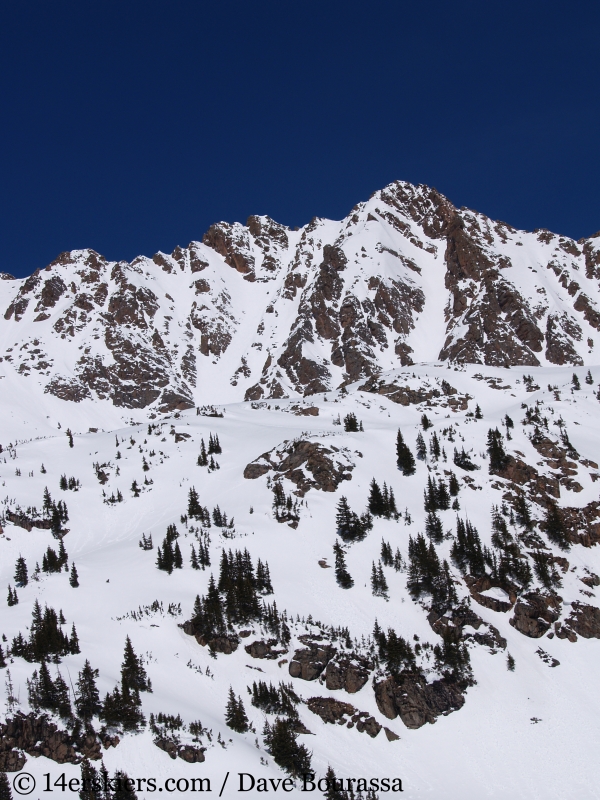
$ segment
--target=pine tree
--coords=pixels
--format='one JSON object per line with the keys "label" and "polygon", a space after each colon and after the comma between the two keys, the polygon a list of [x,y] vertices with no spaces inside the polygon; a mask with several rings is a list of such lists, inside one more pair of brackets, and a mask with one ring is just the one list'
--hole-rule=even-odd
{"label": "pine tree", "polygon": [[570,544],[564,525],[561,512],[555,503],[551,502],[548,505],[545,520],[545,531],[550,541],[559,547],[564,550],[569,550]]}
{"label": "pine tree", "polygon": [[75,564],[73,561],[71,568],[70,574],[69,581],[71,587],[75,588],[79,587],[78,575]]}
{"label": "pine tree", "polygon": [[15,569],[15,573],[14,578],[16,586],[20,588],[27,586],[28,582],[28,572],[26,563],[24,558],[20,555],[19,556],[16,563]]}
{"label": "pine tree", "polygon": [[436,432],[434,431],[430,441],[430,452],[433,459],[437,461],[440,457],[441,453],[441,449],[438,437]]}
{"label": "pine tree", "polygon": [[432,423],[431,422],[426,415],[427,414],[423,414],[421,420],[422,427],[425,431],[432,427]]}
{"label": "pine tree", "polygon": [[380,488],[375,479],[373,478],[370,485],[370,493],[368,503],[369,512],[375,516],[383,516],[386,511],[386,505]]}
{"label": "pine tree", "polygon": [[515,670],[515,660],[513,656],[509,653],[507,655],[507,669],[512,672],[516,671]]}
{"label": "pine tree", "polygon": [[68,643],[68,651],[72,654],[76,654],[80,653],[80,650],[78,637],[74,623],[72,625],[70,640],[69,638]]}
{"label": "pine tree", "polygon": [[191,554],[191,560],[190,558],[191,567],[196,570],[200,570],[201,568],[200,563],[199,565],[198,559],[194,545],[192,543]]}
{"label": "pine tree", "polygon": [[502,471],[508,462],[508,458],[503,447],[502,435],[497,427],[495,430],[489,429],[487,439],[487,447],[489,458],[489,473],[495,473]]}
{"label": "pine tree", "polygon": [[400,429],[398,429],[396,446],[397,454],[397,465],[404,476],[408,476],[413,475],[416,471],[415,459],[409,447],[405,443]]}
{"label": "pine tree", "polygon": [[230,685],[228,701],[226,706],[225,721],[228,727],[239,733],[244,733],[248,731],[249,727],[249,722],[244,709],[243,703],[240,697],[236,698]]}
{"label": "pine tree", "polygon": [[460,490],[460,486],[457,478],[453,471],[452,473],[451,471],[449,479],[449,492],[452,497],[456,497]]}
{"label": "pine tree", "polygon": [[574,390],[580,390],[581,388],[579,379],[576,373],[573,373],[572,378],[572,385]]}
{"label": "pine tree", "polygon": [[173,564],[174,568],[179,569],[183,568],[183,560],[180,548],[178,542],[176,542],[173,554]]}
{"label": "pine tree", "polygon": [[118,769],[111,780],[111,785],[115,787],[111,800],[137,800],[137,795],[135,791],[135,780],[128,777],[128,774]]}
{"label": "pine tree", "polygon": [[73,437],[72,433],[70,429],[67,429],[66,434],[68,438],[69,447],[72,448],[74,447],[73,438]]}
{"label": "pine tree", "polygon": [[354,413],[350,412],[344,418],[344,430],[347,432],[358,432],[359,429],[357,417]]}
{"label": "pine tree", "polygon": [[12,800],[12,793],[9,779],[6,772],[0,772],[0,800]]}
{"label": "pine tree", "polygon": [[76,684],[75,701],[75,705],[78,715],[86,722],[90,721],[101,709],[101,705],[95,679],[99,676],[99,671],[91,667],[89,660],[86,659],[83,667],[79,674]]}
{"label": "pine tree", "polygon": [[425,526],[425,531],[428,537],[436,544],[441,544],[443,540],[443,529],[442,522],[435,512],[429,512],[426,519]]}
{"label": "pine tree", "polygon": [[475,410],[475,418],[477,419],[481,419],[483,418],[483,414],[482,413],[479,405],[477,403]]}
{"label": "pine tree", "polygon": [[59,488],[64,491],[68,490],[68,485],[67,478],[65,474],[63,474],[60,479],[59,484]]}
{"label": "pine tree", "polygon": [[311,764],[310,754],[304,745],[298,745],[297,736],[289,721],[285,719],[277,718],[271,728],[266,721],[263,733],[264,739],[267,750],[279,766],[294,777],[310,772]]}
{"label": "pine tree", "polygon": [[202,437],[201,442],[201,446],[200,453],[197,460],[197,465],[203,467],[208,466],[208,460],[204,440]]}
{"label": "pine tree", "polygon": [[0,645],[0,669],[2,669],[6,667],[5,655],[4,654],[1,644]]}
{"label": "pine tree", "polygon": [[193,519],[198,519],[202,517],[202,508],[199,502],[199,497],[197,492],[194,487],[190,487],[188,495],[188,516]]}
{"label": "pine tree", "polygon": [[333,548],[335,559],[335,574],[337,583],[341,588],[348,589],[354,585],[354,582],[347,569],[344,551],[337,538]]}
{"label": "pine tree", "polygon": [[81,763],[81,788],[79,792],[79,796],[80,800],[111,800],[105,795],[99,774],[86,757]]}
{"label": "pine tree", "polygon": [[593,385],[594,381],[590,370],[588,370],[588,371],[585,378],[585,383],[589,385]]}
{"label": "pine tree", "polygon": [[427,457],[427,450],[424,439],[420,431],[419,431],[417,435],[416,444],[416,455],[418,459],[422,461],[426,461]]}
{"label": "pine tree", "polygon": [[121,681],[123,692],[127,688],[133,691],[150,691],[149,684],[149,680],[141,659],[135,653],[129,636],[126,637],[123,662],[121,666]]}
{"label": "pine tree", "polygon": [[18,598],[16,590],[13,590],[9,584],[8,589],[7,605],[10,607],[14,606],[18,604]]}

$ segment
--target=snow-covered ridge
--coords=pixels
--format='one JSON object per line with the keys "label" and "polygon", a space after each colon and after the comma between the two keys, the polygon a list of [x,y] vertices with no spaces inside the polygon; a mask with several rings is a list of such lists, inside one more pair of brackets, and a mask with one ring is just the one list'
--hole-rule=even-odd
{"label": "snow-covered ridge", "polygon": [[213,225],[199,243],[130,262],[110,262],[91,250],[65,252],[50,265],[26,279],[0,281],[0,374],[21,379],[29,392],[46,392],[68,401],[107,400],[122,408],[184,409],[199,403],[302,396],[321,392],[404,365],[444,360],[502,366],[594,363],[600,324],[600,239],[595,237],[577,242],[543,231],[523,232],[467,209],[458,209],[432,188],[395,182],[359,205],[341,222],[319,219],[294,232],[266,217],[250,217],[246,225],[222,223]]}

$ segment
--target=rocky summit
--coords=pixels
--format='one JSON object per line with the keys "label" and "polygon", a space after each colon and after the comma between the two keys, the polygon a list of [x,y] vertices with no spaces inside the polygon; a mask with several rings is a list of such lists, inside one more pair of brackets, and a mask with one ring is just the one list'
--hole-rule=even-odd
{"label": "rocky summit", "polygon": [[[577,242],[542,229],[528,233],[453,204],[432,188],[396,181],[355,207],[342,222],[317,218],[295,231],[263,216],[212,225],[200,241],[149,257],[113,263],[91,249],[68,252],[22,281],[0,274],[0,659],[0,794],[18,772],[28,772],[44,792],[48,774],[62,796],[92,798],[81,781],[132,780],[139,800],[161,790],[180,797],[201,789],[225,797],[304,793],[303,773],[314,775],[314,796],[375,799],[401,789],[406,798],[596,797],[600,650],[600,361],[600,233]],[[96,797],[113,800],[126,794],[114,787]]]}

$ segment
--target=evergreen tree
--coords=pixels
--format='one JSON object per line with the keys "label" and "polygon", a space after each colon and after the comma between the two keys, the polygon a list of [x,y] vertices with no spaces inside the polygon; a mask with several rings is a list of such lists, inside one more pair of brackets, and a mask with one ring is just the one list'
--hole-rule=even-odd
{"label": "evergreen tree", "polygon": [[441,453],[441,449],[437,435],[438,434],[434,431],[430,441],[430,452],[434,460],[439,460]]}
{"label": "evergreen tree", "polygon": [[509,653],[507,655],[507,669],[512,672],[516,671],[515,670],[515,660],[513,656]]}
{"label": "evergreen tree", "polygon": [[427,414],[423,414],[421,420],[422,427],[425,431],[432,427],[432,423],[431,422],[426,415]]}
{"label": "evergreen tree", "polygon": [[133,496],[136,497],[136,498],[140,496],[140,490],[137,484],[137,483],[136,479],[132,482],[131,489]]}
{"label": "evergreen tree", "polygon": [[266,749],[281,768],[295,777],[311,771],[311,758],[310,754],[304,745],[297,745],[297,734],[288,720],[277,718],[271,728],[266,721],[263,733]]}
{"label": "evergreen tree", "polygon": [[2,647],[0,643],[0,669],[5,668],[6,666],[5,656]]}
{"label": "evergreen tree", "polygon": [[141,658],[136,655],[129,636],[126,637],[123,662],[121,666],[121,683],[124,691],[126,686],[129,690],[141,691],[151,691],[150,683]]}
{"label": "evergreen tree", "polygon": [[344,551],[337,538],[333,548],[335,559],[335,574],[338,585],[342,588],[346,589],[350,588],[355,584],[347,569]]}
{"label": "evergreen tree", "polygon": [[371,583],[372,594],[375,596],[379,596],[388,599],[388,585],[382,568],[381,561],[376,568],[374,561],[372,564]]}
{"label": "evergreen tree", "polygon": [[523,494],[518,494],[514,503],[514,509],[516,516],[516,522],[527,530],[530,530],[532,526],[532,522],[529,504],[527,502]]}
{"label": "evergreen tree", "polygon": [[354,413],[350,412],[344,417],[344,430],[347,432],[358,432],[359,428],[357,417]]}
{"label": "evergreen tree", "polygon": [[585,383],[589,385],[593,385],[594,381],[590,370],[588,370],[588,371],[585,378]]}
{"label": "evergreen tree", "polygon": [[370,485],[370,493],[368,503],[369,512],[375,516],[384,516],[386,511],[386,505],[380,488],[375,479],[373,478]]}
{"label": "evergreen tree", "polygon": [[24,558],[20,555],[17,560],[15,567],[15,584],[20,588],[28,585],[29,579],[27,573],[27,565]]}
{"label": "evergreen tree", "polygon": [[417,435],[416,444],[416,455],[418,459],[422,461],[426,461],[427,457],[427,450],[424,439],[420,431],[419,431]]}
{"label": "evergreen tree", "polygon": [[456,497],[460,490],[460,486],[457,477],[452,471],[449,478],[449,492],[452,497]]}
{"label": "evergreen tree", "polygon": [[112,796],[111,800],[137,800],[137,795],[135,791],[135,780],[128,777],[127,773],[117,769],[111,781],[111,785],[115,787]]}
{"label": "evergreen tree", "polygon": [[9,584],[8,589],[7,603],[9,607],[14,606],[18,604],[18,598],[16,590],[17,589],[13,590]]}
{"label": "evergreen tree", "polygon": [[208,459],[205,447],[204,439],[201,439],[201,446],[200,453],[197,460],[197,465],[203,467],[208,466]]}
{"label": "evergreen tree", "polygon": [[66,434],[68,438],[69,446],[71,448],[75,447],[74,446],[72,433],[70,429],[67,429]]}
{"label": "evergreen tree", "polygon": [[475,418],[477,419],[481,419],[483,418],[483,414],[482,413],[479,405],[477,403],[475,410]]}
{"label": "evergreen tree", "polygon": [[562,549],[567,551],[570,547],[570,543],[565,529],[561,513],[556,504],[550,501],[547,508],[545,520],[545,531],[550,541]]}
{"label": "evergreen tree", "polygon": [[96,679],[99,675],[99,671],[91,667],[89,660],[86,659],[83,667],[79,674],[76,684],[75,701],[75,706],[78,714],[84,721],[88,722],[100,711],[101,707],[98,690],[96,684]]}
{"label": "evergreen tree", "polygon": [[10,782],[6,773],[7,772],[0,772],[0,800],[12,800],[12,794]]}
{"label": "evergreen tree", "polygon": [[574,390],[580,390],[581,388],[579,379],[576,373],[573,373],[572,378],[572,385]]}
{"label": "evergreen tree", "polygon": [[400,429],[398,429],[396,446],[397,454],[397,465],[404,476],[408,476],[413,475],[416,471],[415,459],[410,449],[405,443]]}
{"label": "evergreen tree", "polygon": [[372,520],[369,513],[364,514],[359,517],[355,512],[351,511],[346,497],[342,496],[337,504],[336,523],[337,533],[344,542],[358,541],[364,538],[369,530],[372,528]]}
{"label": "evergreen tree", "polygon": [[59,484],[59,488],[64,491],[68,490],[68,485],[67,478],[65,474],[63,474],[60,479]]}
{"label": "evergreen tree", "polygon": [[69,581],[71,587],[75,588],[79,587],[78,575],[75,564],[73,561],[71,568],[70,574]]}
{"label": "evergreen tree", "polygon": [[222,450],[219,442],[218,435],[213,436],[210,432],[209,436],[208,455],[215,454],[221,454]]}
{"label": "evergreen tree", "polygon": [[442,522],[435,512],[429,512],[426,519],[425,526],[425,531],[428,537],[436,544],[441,544],[443,540],[443,529]]}
{"label": "evergreen tree", "polygon": [[497,427],[495,430],[489,429],[487,437],[487,449],[489,457],[489,473],[495,473],[502,471],[509,461],[504,449],[502,435]]}
{"label": "evergreen tree", "polygon": [[86,757],[81,763],[81,788],[79,792],[79,796],[80,800],[111,800],[106,795],[97,771]]}
{"label": "evergreen tree", "polygon": [[236,698],[230,685],[228,702],[226,706],[225,721],[228,727],[239,733],[244,733],[248,731],[249,727],[249,722],[244,709],[243,703],[240,697]]}
{"label": "evergreen tree", "polygon": [[192,543],[191,554],[191,560],[190,558],[191,567],[196,570],[200,570],[201,568],[196,552],[194,545]]}
{"label": "evergreen tree", "polygon": [[176,542],[173,554],[173,564],[174,568],[179,569],[183,568],[183,561],[181,551],[178,542]]}

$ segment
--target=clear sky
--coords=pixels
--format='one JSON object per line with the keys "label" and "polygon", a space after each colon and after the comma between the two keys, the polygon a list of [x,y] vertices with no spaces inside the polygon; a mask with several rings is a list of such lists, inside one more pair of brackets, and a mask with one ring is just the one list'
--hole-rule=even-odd
{"label": "clear sky", "polygon": [[128,259],[199,239],[214,220],[245,221],[250,213],[267,214],[290,226],[303,225],[313,216],[344,217],[353,205],[396,178],[435,186],[453,201],[526,229],[544,227],[579,239],[600,229],[599,177],[600,111],[600,5],[596,2],[426,0],[261,2],[166,0],[22,0],[0,4],[0,269],[21,277],[48,263],[61,251],[89,246],[112,259]]}

